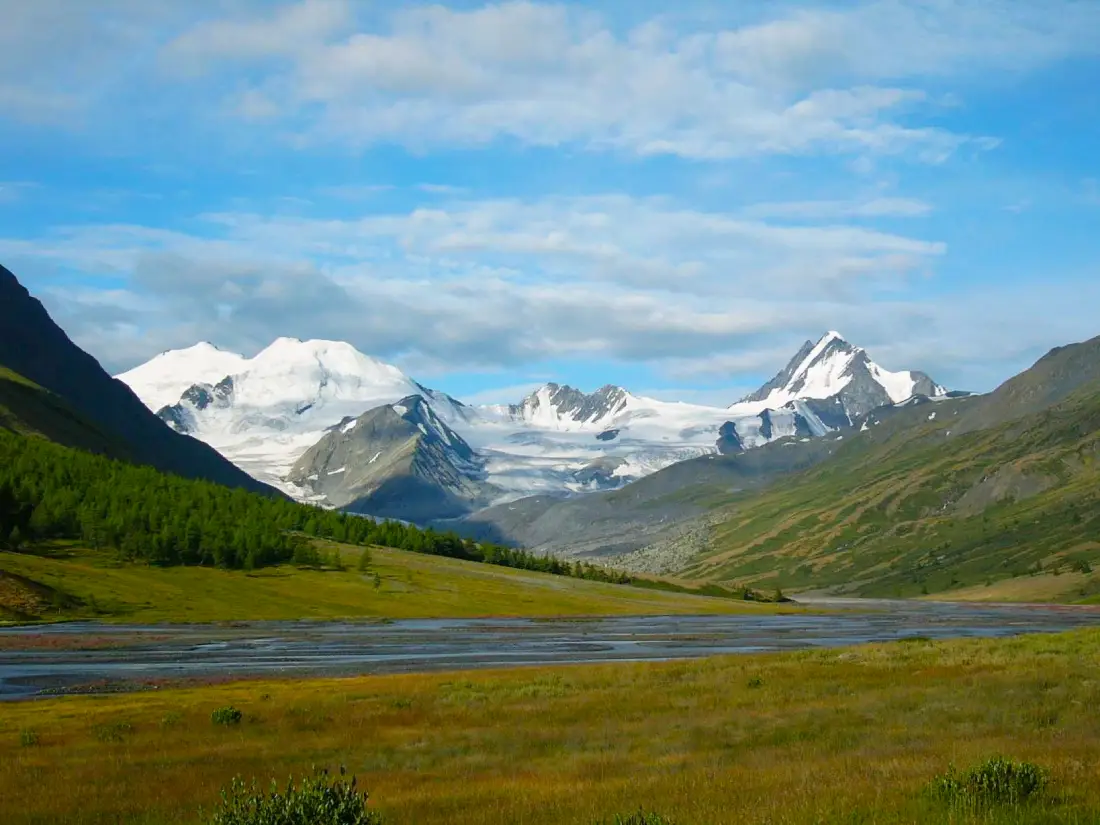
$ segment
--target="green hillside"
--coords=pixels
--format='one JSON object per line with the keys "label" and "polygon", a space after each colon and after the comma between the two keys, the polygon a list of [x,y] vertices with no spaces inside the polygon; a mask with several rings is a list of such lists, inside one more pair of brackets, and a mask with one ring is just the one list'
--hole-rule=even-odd
{"label": "green hillside", "polygon": [[[691,579],[797,589],[837,588],[862,596],[916,596],[968,590],[967,597],[981,597],[973,591],[1009,579],[1067,576],[1056,598],[1081,601],[1100,594],[1100,579],[1091,569],[1100,566],[1100,390],[1094,383],[1047,410],[984,429],[958,434],[959,425],[989,414],[989,398],[922,404],[870,420],[867,431],[849,439],[829,461],[759,493],[737,496],[718,510],[718,523],[710,529],[706,549],[688,563],[682,575]],[[1028,586],[1016,588],[1018,598],[1027,598]]]}
{"label": "green hillside", "polygon": [[60,444],[125,458],[129,452],[124,444],[81,415],[60,397],[7,368],[0,366],[0,430],[6,430],[24,435],[38,435]]}

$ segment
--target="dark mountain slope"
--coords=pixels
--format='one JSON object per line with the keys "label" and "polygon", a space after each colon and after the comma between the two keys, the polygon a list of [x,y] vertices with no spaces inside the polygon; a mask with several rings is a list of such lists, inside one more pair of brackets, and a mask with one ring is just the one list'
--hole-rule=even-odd
{"label": "dark mountain slope", "polygon": [[37,435],[60,444],[124,459],[130,459],[130,450],[124,442],[110,435],[78,413],[63,399],[6,368],[0,367],[0,429],[23,435]]}
{"label": "dark mountain slope", "polygon": [[52,320],[40,302],[32,297],[9,270],[0,265],[0,364],[60,397],[77,413],[100,428],[109,436],[120,439],[126,444],[134,461],[183,476],[274,494],[273,490],[238,469],[205,444],[174,432],[149,411],[127,386],[108,375],[94,358],[76,346]]}

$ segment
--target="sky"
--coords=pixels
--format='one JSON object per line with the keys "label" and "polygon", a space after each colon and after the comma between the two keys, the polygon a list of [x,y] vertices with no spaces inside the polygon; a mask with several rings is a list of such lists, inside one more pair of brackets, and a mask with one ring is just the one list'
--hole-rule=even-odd
{"label": "sky", "polygon": [[0,256],[73,338],[113,373],[201,339],[251,356],[279,336],[344,340],[467,402],[513,401],[548,379],[591,390],[609,382],[661,398],[728,405],[778,371],[804,342],[835,328],[888,369],[922,369],[948,387],[986,392],[1055,346],[1100,335],[1100,1],[1083,0],[881,0],[842,2],[617,0],[599,3],[192,0],[0,0]]}

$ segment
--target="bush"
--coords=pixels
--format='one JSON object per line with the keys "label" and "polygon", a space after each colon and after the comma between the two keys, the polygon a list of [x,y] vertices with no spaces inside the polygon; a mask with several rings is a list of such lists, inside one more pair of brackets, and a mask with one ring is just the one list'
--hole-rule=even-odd
{"label": "bush", "polygon": [[[383,821],[378,814],[367,809],[367,794],[357,790],[355,778],[332,780],[323,772],[314,778],[303,779],[297,786],[291,780],[281,793],[274,781],[269,794],[259,790],[254,782],[247,786],[239,777],[233,780],[230,787],[222,791],[221,804],[209,820],[209,825],[378,825]],[[340,775],[345,775],[341,766]]]}
{"label": "bush", "polygon": [[127,735],[133,733],[133,726],[127,722],[114,722],[94,726],[93,731],[95,738],[102,742],[123,742]]}
{"label": "bush", "polygon": [[39,744],[39,736],[36,731],[29,729],[25,729],[20,732],[20,743],[22,747],[32,747]]}
{"label": "bush", "polygon": [[636,812],[628,815],[616,815],[611,825],[673,825],[672,820],[666,818],[656,813],[646,813],[640,809]]}
{"label": "bush", "polygon": [[960,804],[977,806],[995,804],[1018,804],[1034,799],[1042,793],[1048,782],[1046,772],[1034,764],[1027,762],[1016,762],[996,756],[960,775],[952,765],[947,773],[934,780],[932,787],[933,794],[944,801]]}
{"label": "bush", "polygon": [[243,715],[241,711],[231,706],[219,708],[212,712],[211,719],[213,723],[227,726],[239,724],[241,722]]}

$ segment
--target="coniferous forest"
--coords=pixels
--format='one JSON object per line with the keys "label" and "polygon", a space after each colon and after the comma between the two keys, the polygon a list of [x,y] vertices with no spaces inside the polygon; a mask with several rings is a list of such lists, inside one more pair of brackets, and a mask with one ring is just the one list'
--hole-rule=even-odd
{"label": "coniferous forest", "polygon": [[17,550],[38,542],[75,539],[94,549],[114,550],[121,558],[160,566],[201,565],[235,569],[250,569],[281,563],[317,565],[322,561],[310,538],[321,538],[360,546],[377,545],[504,566],[617,583],[629,583],[628,576],[589,564],[565,562],[516,549],[464,539],[452,532],[445,533],[390,521],[380,521],[177,476],[0,430],[0,548]]}

